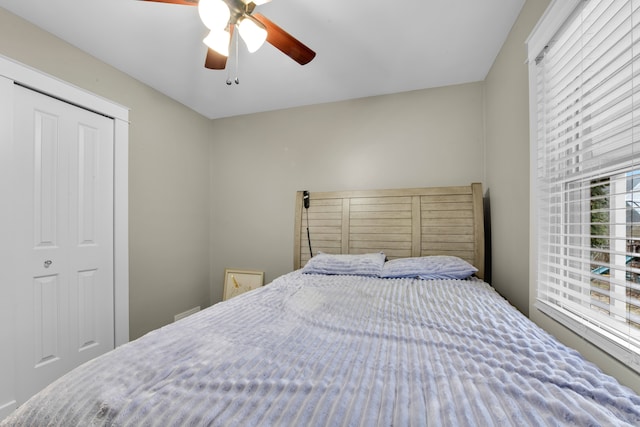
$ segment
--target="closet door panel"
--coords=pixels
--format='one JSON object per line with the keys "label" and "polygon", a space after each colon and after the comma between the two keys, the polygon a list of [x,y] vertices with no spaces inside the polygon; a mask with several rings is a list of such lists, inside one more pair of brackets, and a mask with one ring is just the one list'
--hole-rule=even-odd
{"label": "closet door panel", "polygon": [[57,189],[59,185],[58,178],[58,160],[59,156],[58,135],[58,118],[39,111],[34,111],[34,175],[33,179],[34,185],[34,225],[35,247],[40,248],[55,247],[57,242],[57,227],[58,223],[57,216],[57,204],[58,198]]}
{"label": "closet door panel", "polygon": [[113,225],[113,161],[113,125],[108,118],[84,111],[78,120],[71,122],[69,132],[71,138],[69,175],[71,194],[69,219],[70,229],[69,259],[72,278],[70,282],[70,297],[71,311],[75,317],[71,324],[72,364],[75,366],[114,348]]}
{"label": "closet door panel", "polygon": [[17,254],[14,277],[15,296],[17,309],[15,313],[16,336],[17,398],[19,403],[69,369],[68,352],[70,315],[68,301],[68,262],[65,253],[68,242],[68,225],[64,218],[68,210],[68,175],[64,172],[68,166],[61,137],[61,120],[54,101],[32,91],[14,85],[14,149],[15,169],[13,203],[16,213],[14,247]]}
{"label": "closet door panel", "polygon": [[17,164],[16,175],[15,207],[20,213],[16,226],[16,247],[21,261],[16,266],[15,294],[19,309],[16,313],[17,391],[18,403],[22,402],[51,382],[76,366],[114,348],[113,201],[113,120],[19,86],[15,86],[14,107],[14,147]]}
{"label": "closet door panel", "polygon": [[33,303],[36,308],[34,311],[35,316],[33,328],[35,345],[34,347],[33,363],[37,370],[45,365],[58,362],[62,356],[61,351],[63,319],[59,319],[59,314],[64,312],[64,308],[60,306],[60,281],[58,275],[49,275],[51,276],[35,277],[33,283]]}

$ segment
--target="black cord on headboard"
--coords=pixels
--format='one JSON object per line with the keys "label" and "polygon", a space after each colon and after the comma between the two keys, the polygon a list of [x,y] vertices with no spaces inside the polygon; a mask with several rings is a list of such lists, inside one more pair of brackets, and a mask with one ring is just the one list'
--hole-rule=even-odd
{"label": "black cord on headboard", "polygon": [[309,216],[308,211],[310,203],[310,198],[308,190],[304,190],[303,193],[303,205],[305,209],[306,215],[306,219],[307,225],[306,229],[307,235],[310,254],[310,257],[313,257],[313,253],[312,251],[310,235],[309,226]]}

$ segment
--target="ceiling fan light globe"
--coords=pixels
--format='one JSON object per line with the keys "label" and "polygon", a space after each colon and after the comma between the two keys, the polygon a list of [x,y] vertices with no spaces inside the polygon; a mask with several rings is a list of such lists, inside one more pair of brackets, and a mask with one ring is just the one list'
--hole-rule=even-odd
{"label": "ceiling fan light globe", "polygon": [[211,30],[224,29],[228,24],[230,17],[230,11],[228,6],[221,0],[199,0],[198,5],[198,11],[201,19],[205,26]]}
{"label": "ceiling fan light globe", "polygon": [[238,30],[250,53],[252,53],[258,50],[266,40],[267,36],[267,30],[261,23],[246,15],[240,22],[238,26]]}
{"label": "ceiling fan light globe", "polygon": [[228,57],[229,53],[230,33],[224,30],[212,30],[202,41],[210,48],[222,55]]}

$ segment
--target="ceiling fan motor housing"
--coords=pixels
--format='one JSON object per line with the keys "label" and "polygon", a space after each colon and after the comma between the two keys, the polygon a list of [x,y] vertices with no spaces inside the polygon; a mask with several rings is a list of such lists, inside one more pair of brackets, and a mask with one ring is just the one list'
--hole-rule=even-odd
{"label": "ceiling fan motor housing", "polygon": [[[263,4],[271,0],[259,0],[246,2],[242,0],[218,0],[227,5],[229,12],[229,19],[226,25],[220,24],[220,28],[209,28],[213,31],[228,31],[228,38],[230,44],[230,39],[229,35],[233,34],[234,27],[245,19],[252,22],[257,27],[262,28],[266,33],[266,41],[301,65],[305,65],[315,57],[315,52],[267,18],[261,14],[252,15],[257,5]],[[205,67],[209,69],[225,69],[228,57],[209,48],[205,62]],[[185,5],[198,6],[199,0],[146,0],[144,1]],[[217,22],[214,26],[218,27]]]}

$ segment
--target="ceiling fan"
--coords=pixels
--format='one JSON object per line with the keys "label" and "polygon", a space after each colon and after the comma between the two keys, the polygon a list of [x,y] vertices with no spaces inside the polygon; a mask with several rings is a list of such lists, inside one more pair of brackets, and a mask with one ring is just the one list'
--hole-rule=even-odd
{"label": "ceiling fan", "polygon": [[315,52],[260,13],[253,13],[256,6],[269,2],[269,0],[143,0],[156,2],[194,6],[198,6],[199,15],[211,32],[203,41],[208,47],[205,63],[205,68],[220,70],[226,67],[232,35],[236,26],[240,35],[250,52],[254,52],[266,41],[301,65],[309,63],[315,56]]}

